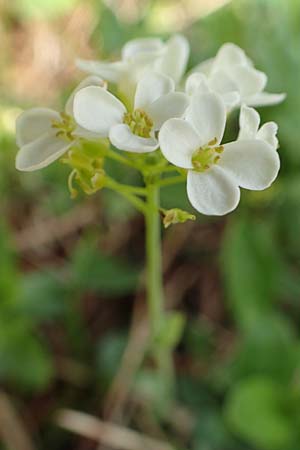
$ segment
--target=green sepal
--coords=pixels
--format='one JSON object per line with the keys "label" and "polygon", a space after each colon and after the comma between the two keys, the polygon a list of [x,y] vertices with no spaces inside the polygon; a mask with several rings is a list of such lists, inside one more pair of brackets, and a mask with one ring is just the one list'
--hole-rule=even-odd
{"label": "green sepal", "polygon": [[163,218],[163,223],[165,228],[168,228],[170,225],[180,223],[184,223],[189,220],[196,220],[196,216],[178,208],[173,208],[169,210],[161,209],[161,211],[164,217]]}

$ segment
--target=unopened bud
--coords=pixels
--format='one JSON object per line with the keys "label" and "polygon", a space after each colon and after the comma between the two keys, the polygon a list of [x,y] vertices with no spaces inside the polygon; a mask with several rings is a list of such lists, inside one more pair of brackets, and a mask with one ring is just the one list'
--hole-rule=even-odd
{"label": "unopened bud", "polygon": [[178,208],[172,208],[174,209],[166,210],[162,210],[163,216],[164,214],[163,223],[165,228],[168,228],[171,224],[184,223],[188,220],[195,220],[196,216]]}

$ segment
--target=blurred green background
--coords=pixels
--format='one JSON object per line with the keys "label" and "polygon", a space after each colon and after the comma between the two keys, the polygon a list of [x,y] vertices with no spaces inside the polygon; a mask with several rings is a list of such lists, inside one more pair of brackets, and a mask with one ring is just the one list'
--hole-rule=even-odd
{"label": "blurred green background", "polygon": [[[138,431],[144,435],[171,442],[176,450],[300,450],[300,126],[300,0],[244,0],[229,2],[202,0],[105,0],[0,0],[0,194],[0,448],[4,450],[65,449],[84,450],[113,448],[61,429],[55,423],[55,413],[60,408],[73,408]],[[190,66],[214,55],[221,44],[229,40],[243,47],[259,68],[269,75],[268,91],[288,93],[285,104],[259,110],[263,120],[278,121],[282,168],[278,180],[269,190],[259,193],[244,191],[239,209],[225,218],[198,217],[198,222],[175,226],[164,233],[164,265],[166,289],[169,305],[185,313],[187,320],[182,340],[175,349],[176,391],[171,398],[163,380],[148,363],[137,373],[131,369],[143,355],[142,340],[144,309],[144,295],[141,284],[144,256],[144,226],[142,218],[121,199],[110,192],[70,200],[66,182],[69,169],[59,163],[37,173],[18,174],[14,167],[15,154],[14,121],[23,108],[43,105],[59,109],[76,83],[84,76],[74,66],[75,57],[95,58],[116,57],[125,41],[135,37],[153,35],[166,37],[173,31],[182,31],[191,43]],[[163,191],[163,206],[189,209],[183,185]],[[237,113],[230,117],[230,134],[237,135]],[[126,183],[135,175],[118,173],[119,166],[110,169]],[[125,365],[122,356],[128,343]]]}

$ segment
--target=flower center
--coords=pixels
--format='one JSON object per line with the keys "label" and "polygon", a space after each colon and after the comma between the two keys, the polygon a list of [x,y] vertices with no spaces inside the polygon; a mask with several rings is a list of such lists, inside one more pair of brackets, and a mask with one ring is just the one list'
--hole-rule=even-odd
{"label": "flower center", "polygon": [[137,109],[130,113],[128,112],[124,114],[123,123],[129,126],[133,134],[141,137],[148,138],[150,137],[150,134],[153,127],[153,122],[151,118],[147,114],[147,113],[140,109]]}
{"label": "flower center", "polygon": [[203,172],[209,169],[212,165],[217,164],[220,159],[220,156],[224,149],[224,146],[219,146],[213,147],[216,143],[216,139],[215,139],[207,144],[207,146],[198,148],[194,153],[192,157],[192,163],[195,171]]}
{"label": "flower center", "polygon": [[61,120],[53,120],[52,123],[52,128],[57,129],[56,136],[68,141],[70,141],[74,140],[73,133],[76,127],[76,125],[74,119],[69,115],[64,112],[60,113]]}

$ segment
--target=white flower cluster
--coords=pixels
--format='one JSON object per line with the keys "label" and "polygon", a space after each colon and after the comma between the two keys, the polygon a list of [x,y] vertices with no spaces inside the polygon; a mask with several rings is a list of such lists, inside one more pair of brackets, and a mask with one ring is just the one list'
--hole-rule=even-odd
{"label": "white flower cluster", "polygon": [[[63,113],[44,108],[34,108],[21,114],[17,121],[17,143],[20,148],[16,160],[16,166],[19,170],[30,171],[44,167],[60,157],[82,139],[93,140],[107,138],[114,147],[124,152],[147,153],[160,149],[165,159],[187,175],[187,192],[189,200],[196,210],[206,215],[223,215],[235,209],[240,199],[240,187],[253,190],[261,190],[269,187],[278,174],[280,163],[278,154],[277,125],[273,122],[269,122],[260,127],[260,115],[251,106],[269,105],[281,102],[285,94],[271,94],[264,91],[267,80],[266,74],[255,69],[252,62],[238,46],[228,43],[222,46],[215,57],[198,65],[184,79],[189,53],[188,41],[182,35],[175,35],[165,42],[159,39],[146,38],[129,41],[123,48],[121,60],[116,62],[78,61],[78,66],[91,74],[77,88],[68,101]],[[221,144],[229,111],[240,106],[240,130],[237,141]],[[106,86],[112,86],[116,95],[110,92]]]}

